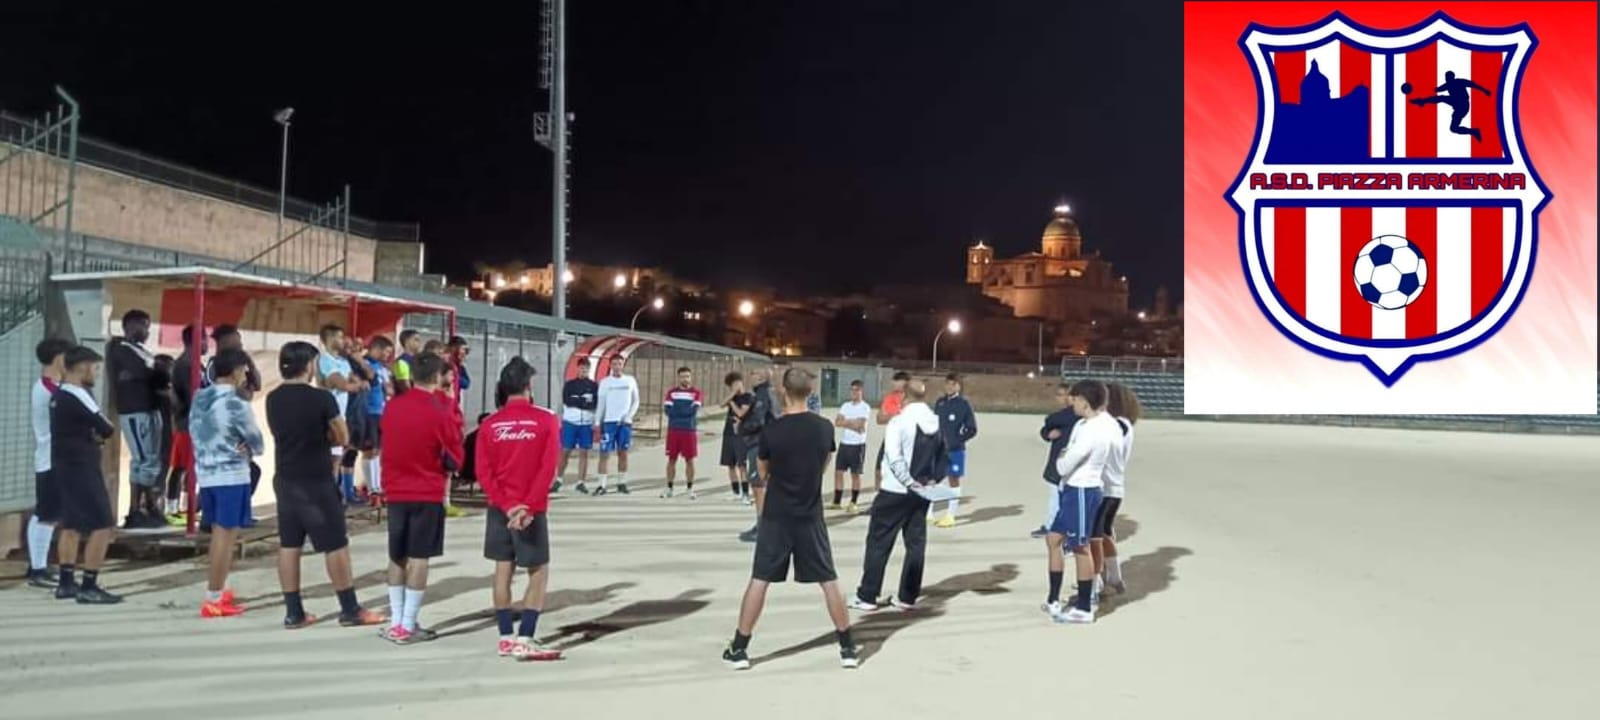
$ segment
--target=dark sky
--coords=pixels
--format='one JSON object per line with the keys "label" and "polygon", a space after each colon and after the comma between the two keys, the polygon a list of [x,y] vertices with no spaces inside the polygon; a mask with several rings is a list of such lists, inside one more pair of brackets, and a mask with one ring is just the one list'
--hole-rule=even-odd
{"label": "dark sky", "polygon": [[[977,236],[990,238],[1003,254],[1035,249],[1052,204],[1064,198],[1077,209],[1088,247],[1100,249],[1131,277],[1136,301],[1149,297],[1159,283],[1181,293],[1181,11],[1177,3],[1109,3],[1044,0],[836,1],[572,0],[569,10],[569,73],[574,165],[571,257],[582,262],[658,264],[707,281],[778,285],[792,290],[861,289],[888,278],[960,281],[964,246]],[[249,3],[249,10],[201,12],[146,3],[27,3],[7,14],[11,29],[0,53],[0,107],[33,115],[47,107],[53,83],[65,85],[84,105],[83,133],[269,188],[277,187],[279,137],[270,111],[289,104],[297,109],[291,142],[290,195],[324,202],[352,183],[356,214],[373,220],[421,222],[432,271],[463,273],[476,260],[549,261],[549,154],[531,138],[531,114],[546,102],[536,85],[539,4],[455,4],[358,10],[355,3]]]}

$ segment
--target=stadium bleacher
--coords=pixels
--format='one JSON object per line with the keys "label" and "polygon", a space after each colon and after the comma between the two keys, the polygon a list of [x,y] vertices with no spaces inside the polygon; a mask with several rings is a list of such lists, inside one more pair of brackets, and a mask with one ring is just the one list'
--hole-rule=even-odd
{"label": "stadium bleacher", "polygon": [[[1096,379],[1106,382],[1121,382],[1136,391],[1148,414],[1155,417],[1185,417],[1196,419],[1261,422],[1496,431],[1600,434],[1600,415],[1447,415],[1435,414],[1350,416],[1310,415],[1198,416],[1184,414],[1184,376],[1181,363],[1158,363],[1129,361],[1107,361],[1103,362],[1081,361],[1062,364],[1062,380]],[[1599,389],[1596,403],[1600,403]]]}

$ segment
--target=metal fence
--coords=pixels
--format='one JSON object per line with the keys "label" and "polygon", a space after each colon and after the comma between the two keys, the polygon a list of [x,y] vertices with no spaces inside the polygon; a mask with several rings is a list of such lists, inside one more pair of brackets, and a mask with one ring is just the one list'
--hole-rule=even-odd
{"label": "metal fence", "polygon": [[[79,137],[77,143],[78,162],[219,199],[275,213],[279,209],[280,193],[207,173],[187,166],[156,158],[100,140]],[[350,232],[370,239],[414,242],[420,242],[420,226],[415,223],[380,222],[357,217],[350,217]],[[294,198],[287,198],[284,210],[286,218],[309,223],[325,210],[324,206]],[[0,138],[29,134],[36,122],[0,111]]]}

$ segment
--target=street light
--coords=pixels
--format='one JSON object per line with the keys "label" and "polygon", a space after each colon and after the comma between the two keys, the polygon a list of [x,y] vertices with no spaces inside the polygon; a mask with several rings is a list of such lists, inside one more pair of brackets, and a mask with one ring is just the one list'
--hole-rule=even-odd
{"label": "street light", "polygon": [[280,176],[280,201],[277,222],[277,234],[275,238],[275,242],[283,240],[283,225],[285,214],[289,132],[290,122],[295,110],[291,106],[274,112],[273,120],[282,126],[282,142]]}
{"label": "street light", "polygon": [[932,369],[937,371],[938,345],[939,341],[943,334],[947,332],[954,334],[960,334],[962,327],[959,319],[951,319],[944,328],[937,333],[933,343],[932,360]]}
{"label": "street light", "polygon": [[567,269],[562,271],[562,282],[565,284],[571,284],[575,279],[575,274],[569,269]]}
{"label": "street light", "polygon": [[626,287],[627,283],[627,279],[626,275],[622,273],[618,273],[614,278],[613,284],[616,289],[620,290]]}
{"label": "street light", "polygon": [[633,316],[630,322],[630,331],[635,330],[640,315],[647,309],[654,309],[658,311],[664,307],[664,299],[660,297],[656,297],[648,304],[640,307]]}
{"label": "street light", "polygon": [[753,302],[749,300],[744,300],[739,303],[738,312],[742,317],[748,318],[752,316],[755,310],[755,306]]}

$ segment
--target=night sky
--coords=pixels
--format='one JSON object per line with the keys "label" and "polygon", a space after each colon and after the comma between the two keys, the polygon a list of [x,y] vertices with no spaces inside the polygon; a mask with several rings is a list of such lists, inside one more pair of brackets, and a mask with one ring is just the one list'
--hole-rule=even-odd
{"label": "night sky", "polygon": [[[1035,249],[1052,205],[1064,199],[1077,209],[1088,249],[1100,249],[1131,279],[1135,302],[1147,301],[1158,284],[1181,294],[1181,13],[1176,3],[1095,3],[1060,0],[853,2],[570,0],[568,40],[574,164],[571,259],[583,262],[659,265],[705,281],[801,291],[864,290],[881,281],[960,282],[965,244],[984,236],[1004,255]],[[48,107],[53,83],[66,86],[84,105],[83,133],[268,188],[278,186],[279,130],[270,117],[275,107],[295,106],[289,194],[321,202],[352,184],[356,215],[376,220],[421,222],[431,271],[466,275],[475,261],[549,261],[549,154],[531,138],[531,114],[547,102],[536,86],[538,2],[517,10],[469,3],[370,12],[346,3],[251,3],[248,13],[168,9],[151,3],[27,3],[11,10],[0,57],[0,108],[35,115]]]}

